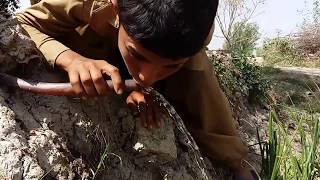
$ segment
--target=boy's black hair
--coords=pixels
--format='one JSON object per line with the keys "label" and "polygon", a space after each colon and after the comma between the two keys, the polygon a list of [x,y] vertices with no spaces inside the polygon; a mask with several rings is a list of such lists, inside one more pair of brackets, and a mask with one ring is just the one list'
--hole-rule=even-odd
{"label": "boy's black hair", "polygon": [[213,24],[217,9],[218,4],[218,0],[118,0],[119,18],[122,25],[130,37],[142,44],[143,47],[163,57],[175,59],[192,56],[201,50]]}

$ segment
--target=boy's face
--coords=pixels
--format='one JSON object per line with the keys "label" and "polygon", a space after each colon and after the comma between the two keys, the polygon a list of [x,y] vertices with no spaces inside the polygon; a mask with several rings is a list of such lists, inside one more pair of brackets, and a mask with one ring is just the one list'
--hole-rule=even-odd
{"label": "boy's face", "polygon": [[162,57],[144,48],[137,42],[130,38],[122,26],[120,26],[119,31],[118,43],[119,49],[121,53],[129,72],[134,79],[143,87],[149,87],[154,83],[171,75],[177,71],[182,67],[184,63],[186,63],[189,58],[183,58],[174,60]]}

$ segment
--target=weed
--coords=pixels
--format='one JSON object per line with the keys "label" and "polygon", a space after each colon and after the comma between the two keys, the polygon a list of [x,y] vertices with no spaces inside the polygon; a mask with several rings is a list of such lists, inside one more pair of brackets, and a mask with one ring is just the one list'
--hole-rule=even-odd
{"label": "weed", "polygon": [[[95,169],[95,171],[91,169],[91,173],[93,174],[93,180],[97,178],[98,173],[102,171],[106,168],[105,162],[110,156],[114,156],[119,159],[120,163],[121,166],[122,164],[122,158],[118,155],[114,153],[110,152],[110,147],[108,142],[107,141],[103,132],[100,128],[101,127],[97,126],[93,133],[100,133],[100,135],[96,134],[97,139],[103,144],[104,148],[104,150],[100,157],[99,163]],[[101,136],[102,138],[102,143],[101,140]]]}
{"label": "weed", "polygon": [[[260,136],[259,138],[261,155],[262,155],[262,175],[263,179],[272,180],[282,179],[289,180],[293,179],[310,180],[315,179],[318,171],[317,165],[318,161],[319,143],[320,128],[319,119],[314,116],[308,117],[312,120],[308,120],[306,116],[300,116],[292,112],[291,116],[296,118],[295,120],[298,122],[297,129],[290,134],[289,130],[284,129],[277,116],[274,110],[269,113],[269,139],[267,143],[262,143]],[[296,151],[296,143],[298,143],[300,150]],[[311,122],[306,128],[306,122]],[[294,139],[298,137],[299,138],[298,142]],[[311,133],[306,133],[309,129]]]}

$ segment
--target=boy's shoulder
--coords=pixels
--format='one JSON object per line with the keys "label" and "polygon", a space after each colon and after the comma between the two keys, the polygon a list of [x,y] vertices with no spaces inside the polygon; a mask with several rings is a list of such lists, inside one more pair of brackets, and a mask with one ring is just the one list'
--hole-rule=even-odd
{"label": "boy's shoulder", "polygon": [[91,5],[89,6],[90,8],[90,23],[96,24],[100,24],[105,22],[111,25],[116,28],[120,27],[119,26],[119,19],[117,14],[116,9],[112,3],[111,0],[93,0]]}
{"label": "boy's shoulder", "polygon": [[187,62],[183,67],[188,70],[195,71],[204,71],[204,70],[206,67],[206,61],[208,61],[208,58],[205,49],[201,49],[198,53],[191,57],[190,58]]}

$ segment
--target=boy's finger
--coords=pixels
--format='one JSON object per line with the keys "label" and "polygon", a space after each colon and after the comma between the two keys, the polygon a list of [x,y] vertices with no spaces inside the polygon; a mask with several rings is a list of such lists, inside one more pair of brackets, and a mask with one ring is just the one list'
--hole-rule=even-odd
{"label": "boy's finger", "polygon": [[136,105],[135,104],[130,102],[131,103],[127,103],[128,106],[131,111],[136,111]]}
{"label": "boy's finger", "polygon": [[154,110],[155,122],[158,128],[162,127],[161,126],[161,122],[160,113],[161,113],[159,108],[155,103],[153,106]]}
{"label": "boy's finger", "polygon": [[146,109],[146,104],[142,102],[139,102],[138,105],[138,110],[140,114],[141,125],[146,128],[148,127],[147,124],[147,119],[146,112],[147,114]]}
{"label": "boy's finger", "polygon": [[153,115],[153,110],[152,106],[147,106],[146,112],[147,111],[146,117],[147,115],[147,120],[148,128],[151,129],[152,129]]}
{"label": "boy's finger", "polygon": [[164,106],[160,106],[159,104],[158,108],[159,112],[164,114],[167,115],[168,115],[168,111]]}
{"label": "boy's finger", "polygon": [[107,84],[105,80],[103,78],[101,71],[99,70],[94,66],[90,68],[90,74],[95,88],[99,96],[100,95],[106,95],[108,93]]}
{"label": "boy's finger", "polygon": [[76,95],[79,96],[84,95],[85,93],[80,80],[79,73],[76,71],[70,71],[72,72],[68,72],[69,79],[72,86],[72,88]]}
{"label": "boy's finger", "polygon": [[101,72],[105,73],[110,76],[114,87],[115,92],[118,94],[122,94],[123,92],[123,87],[122,80],[120,74],[119,69],[112,65],[108,64],[103,67],[103,71]]}
{"label": "boy's finger", "polygon": [[83,67],[81,67],[80,69],[79,67],[80,77],[81,81],[84,88],[84,89],[89,97],[92,97],[97,96],[97,92],[96,91],[90,74],[88,69],[87,69]]}
{"label": "boy's finger", "polygon": [[134,108],[136,108],[136,104],[133,99],[132,96],[128,96],[126,102],[128,106],[130,109],[131,110],[133,111],[137,109]]}

